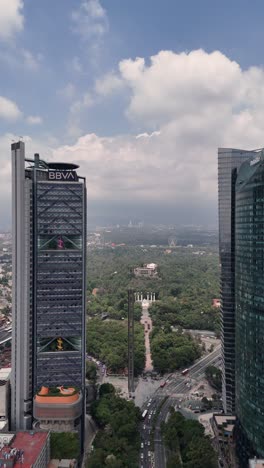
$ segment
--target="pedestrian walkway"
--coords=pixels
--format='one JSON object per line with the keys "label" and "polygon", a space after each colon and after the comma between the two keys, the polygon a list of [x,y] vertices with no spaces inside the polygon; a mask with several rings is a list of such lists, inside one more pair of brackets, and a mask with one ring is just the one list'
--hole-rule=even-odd
{"label": "pedestrian walkway", "polygon": [[145,372],[152,372],[153,368],[151,356],[150,342],[149,335],[152,330],[152,321],[148,311],[150,303],[146,300],[143,300],[142,304],[142,308],[141,325],[142,323],[144,327],[145,339]]}

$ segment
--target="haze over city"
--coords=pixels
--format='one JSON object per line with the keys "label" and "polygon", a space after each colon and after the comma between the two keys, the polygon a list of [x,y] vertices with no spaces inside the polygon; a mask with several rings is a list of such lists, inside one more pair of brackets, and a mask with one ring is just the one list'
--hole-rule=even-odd
{"label": "haze over city", "polygon": [[250,10],[247,2],[180,2],[149,0],[128,2],[91,0],[55,2],[51,0],[42,2],[15,0],[0,0],[0,55],[1,71],[0,116],[1,127],[0,146],[1,171],[0,176],[0,227],[10,228],[10,142],[22,136],[26,143],[28,157],[38,150],[46,160],[73,161],[82,166],[82,171],[87,178],[88,194],[88,222],[95,223],[127,222],[131,217],[148,222],[217,224],[217,185],[216,148],[221,146],[253,149],[263,145],[263,113],[264,79],[262,50],[263,36],[262,18],[264,7],[262,2],[256,1]]}

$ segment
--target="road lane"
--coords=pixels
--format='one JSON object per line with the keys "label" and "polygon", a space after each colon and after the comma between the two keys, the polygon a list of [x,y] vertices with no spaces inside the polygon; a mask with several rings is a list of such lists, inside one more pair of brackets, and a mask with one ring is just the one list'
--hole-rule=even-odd
{"label": "road lane", "polygon": [[[150,468],[154,466],[157,468],[166,468],[166,455],[164,446],[162,441],[160,427],[161,422],[166,420],[169,414],[170,407],[179,404],[180,395],[185,395],[189,393],[191,389],[186,386],[186,382],[190,379],[196,380],[198,382],[203,378],[205,370],[208,365],[213,364],[220,366],[221,362],[220,351],[220,346],[218,346],[212,353],[202,358],[190,367],[187,376],[183,376],[178,372],[172,374],[167,385],[163,388],[159,388],[142,407],[142,411],[147,408],[148,413],[144,421],[141,426],[141,443],[143,443],[140,454],[143,454],[143,458],[140,458],[140,468]],[[170,396],[163,405],[159,414],[155,425],[154,438],[154,458],[155,466],[151,461],[151,457],[149,456],[151,439],[152,422],[155,413],[152,411],[157,411],[158,407],[165,397],[166,396]]]}

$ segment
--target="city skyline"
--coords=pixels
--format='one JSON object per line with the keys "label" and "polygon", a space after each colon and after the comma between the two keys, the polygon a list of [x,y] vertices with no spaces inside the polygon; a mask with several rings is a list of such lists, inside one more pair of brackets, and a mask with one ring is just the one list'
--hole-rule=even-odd
{"label": "city skyline", "polygon": [[[262,111],[264,76],[260,44],[263,37],[261,19],[264,6],[259,0],[250,11],[245,2],[225,2],[212,6],[208,0],[199,5],[191,1],[184,5],[169,1],[162,4],[156,0],[125,5],[121,2],[109,2],[96,0],[64,1],[62,8],[50,0],[41,5],[19,0],[4,0],[1,5],[0,61],[2,68],[0,103],[0,154],[2,170],[0,176],[0,195],[3,202],[0,208],[0,228],[10,228],[10,181],[9,144],[21,135],[27,144],[28,157],[32,156],[36,147],[46,160],[74,160],[82,166],[90,188],[88,211],[89,221],[95,224],[105,224],[105,220],[127,221],[132,218],[145,218],[145,222],[217,224],[217,171],[215,156],[217,147],[241,147],[250,150],[263,145],[263,126]],[[250,41],[246,39],[244,31],[251,29]],[[222,35],[222,24],[226,26]]]}

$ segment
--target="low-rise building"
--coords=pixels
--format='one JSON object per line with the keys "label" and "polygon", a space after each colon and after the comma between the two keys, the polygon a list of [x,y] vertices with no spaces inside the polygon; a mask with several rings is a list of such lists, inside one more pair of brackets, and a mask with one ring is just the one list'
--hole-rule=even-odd
{"label": "low-rise building", "polygon": [[32,431],[28,432],[22,432],[1,434],[0,440],[5,440],[0,449],[0,467],[4,468],[45,468],[48,466],[50,459],[50,437],[48,432],[37,432]]}
{"label": "low-rise building", "polygon": [[77,460],[73,459],[62,459],[60,460],[56,459],[52,459],[49,464],[48,467],[49,468],[76,468],[77,466]]}
{"label": "low-rise building", "polygon": [[0,369],[0,432],[7,431],[9,430],[10,408],[10,380],[11,368],[4,368]]}
{"label": "low-rise building", "polygon": [[228,468],[235,467],[237,466],[236,456],[235,453],[234,432],[236,417],[232,415],[214,414],[212,418],[212,427],[218,447],[219,451],[226,463],[224,466],[228,466]]}
{"label": "low-rise building", "polygon": [[158,270],[157,272],[158,266],[158,265],[154,263],[150,263],[148,264],[144,264],[143,267],[138,267],[134,268],[134,273],[136,277],[156,277],[158,274]]}
{"label": "low-rise building", "polygon": [[249,468],[264,468],[264,460],[262,459],[257,459],[257,457],[253,458],[255,459],[250,459],[249,462]]}

